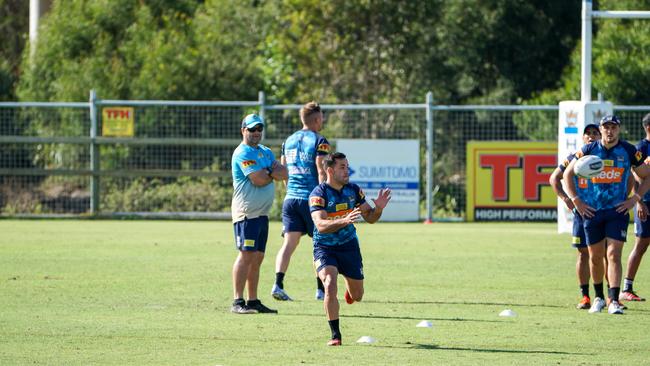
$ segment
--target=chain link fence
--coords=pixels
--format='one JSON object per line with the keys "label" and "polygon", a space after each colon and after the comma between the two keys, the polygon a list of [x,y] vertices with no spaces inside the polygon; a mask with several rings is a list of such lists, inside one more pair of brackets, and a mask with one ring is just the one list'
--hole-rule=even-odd
{"label": "chain link fence", "polygon": [[[232,151],[241,142],[240,125],[243,115],[253,112],[263,114],[267,124],[263,142],[279,156],[281,143],[289,135],[302,127],[299,117],[300,105],[265,105],[262,92],[259,101],[224,102],[125,101],[91,99],[89,103],[0,103],[0,215],[7,217],[65,215],[180,217],[206,217],[229,218],[232,184],[230,165]],[[557,141],[558,106],[444,106],[424,103],[419,104],[363,105],[322,105],[326,121],[323,133],[335,147],[338,138],[381,139],[419,139],[421,148],[421,218],[428,217],[427,198],[431,198],[432,219],[459,220],[465,216],[465,144],[471,140]],[[111,137],[102,135],[105,108],[132,108],[135,122],[132,137]],[[635,143],[645,135],[639,123],[650,107],[615,106],[615,110],[624,122],[624,137]],[[280,183],[272,216],[279,217],[284,189]],[[427,129],[428,117],[433,126],[432,145],[428,152]],[[427,154],[433,157],[431,171],[427,171]]]}

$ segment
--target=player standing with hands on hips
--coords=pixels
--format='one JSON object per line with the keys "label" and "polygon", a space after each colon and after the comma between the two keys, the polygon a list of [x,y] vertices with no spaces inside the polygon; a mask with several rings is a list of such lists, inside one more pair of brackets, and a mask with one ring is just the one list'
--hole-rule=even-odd
{"label": "player standing with hands on hips", "polygon": [[[260,267],[264,257],[268,235],[269,222],[268,215],[274,199],[274,180],[283,180],[287,178],[287,169],[276,160],[272,151],[267,147],[260,144],[264,123],[261,117],[255,114],[249,114],[242,120],[241,131],[243,140],[233,153],[231,163],[234,189],[231,208],[235,239],[235,243],[239,253],[232,269],[234,300],[230,311],[239,314],[264,313],[277,313],[277,310],[270,309],[263,305],[256,295],[259,281]],[[248,301],[244,302],[244,287],[248,288]]]}
{"label": "player standing with hands on hips", "polygon": [[[590,259],[590,271],[596,293],[596,297],[588,312],[593,313],[600,312],[605,306],[603,287],[603,279],[605,268],[603,260],[606,254],[608,261],[607,273],[610,286],[608,292],[609,305],[607,311],[611,314],[623,314],[622,306],[618,303],[622,270],[621,253],[627,234],[629,219],[628,211],[638,202],[650,186],[650,179],[645,179],[648,175],[648,165],[642,165],[645,158],[644,154],[626,141],[620,140],[620,121],[617,116],[609,115],[602,118],[599,125],[602,139],[584,146],[576,153],[576,157],[565,170],[563,177],[569,197],[584,220],[584,226]],[[604,169],[598,176],[594,177],[587,188],[588,194],[578,196],[574,180],[574,166],[577,160],[585,155],[596,155],[603,160]],[[632,196],[628,197],[628,176],[634,171],[644,182],[633,189]]]}
{"label": "player standing with hands on hips", "polygon": [[337,152],[327,156],[323,162],[328,180],[314,188],[309,198],[310,211],[316,228],[313,238],[315,266],[325,288],[324,307],[332,335],[328,345],[333,346],[341,346],[341,336],[339,325],[339,309],[337,279],[339,273],[343,275],[346,289],[344,297],[347,303],[351,304],[362,299],[364,293],[363,282],[363,266],[359,243],[354,224],[361,216],[367,222],[372,224],[378,221],[391,198],[391,190],[387,188],[380,190],[377,198],[373,200],[375,207],[371,207],[366,201],[364,193],[358,185],[349,183],[349,167],[347,158],[343,153]]}

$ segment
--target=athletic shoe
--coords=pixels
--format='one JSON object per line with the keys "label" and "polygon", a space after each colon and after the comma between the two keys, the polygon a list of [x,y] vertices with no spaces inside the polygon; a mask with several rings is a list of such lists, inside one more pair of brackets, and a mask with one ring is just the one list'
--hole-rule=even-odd
{"label": "athletic shoe", "polygon": [[258,313],[262,313],[277,314],[278,312],[277,310],[271,309],[262,304],[261,301],[257,300],[258,301],[249,301],[247,305],[246,306],[251,309],[255,310]]}
{"label": "athletic shoe", "polygon": [[634,301],[646,301],[646,299],[639,296],[633,291],[622,291],[619,296],[619,300]]}
{"label": "athletic shoe", "polygon": [[[619,308],[624,309],[622,310],[626,310],[628,309],[626,305],[620,300],[619,299],[618,304]],[[608,297],[606,301],[607,307],[611,303],[611,299]]]}
{"label": "athletic shoe", "polygon": [[319,289],[317,289],[315,295],[315,299],[318,300],[324,300],[325,295],[323,290]]}
{"label": "athletic shoe", "polygon": [[577,304],[576,308],[579,309],[589,309],[591,306],[590,299],[588,296],[584,295],[581,301]]}
{"label": "athletic shoe", "polygon": [[600,297],[596,297],[591,307],[588,311],[590,313],[597,313],[602,311],[602,310],[606,305],[605,301],[601,298]]}
{"label": "athletic shoe", "polygon": [[341,340],[339,339],[332,339],[326,344],[329,346],[341,346]]}
{"label": "athletic shoe", "polygon": [[623,314],[623,310],[618,302],[619,301],[613,301],[609,304],[608,309],[608,313],[611,314]]}
{"label": "athletic shoe", "polygon": [[250,308],[244,304],[233,304],[231,308],[231,312],[237,314],[253,314],[257,313],[257,310]]}
{"label": "athletic shoe", "polygon": [[274,299],[281,301],[293,301],[286,292],[282,289],[276,284],[274,284],[272,289],[272,293],[271,293]]}
{"label": "athletic shoe", "polygon": [[344,296],[345,300],[347,304],[353,304],[355,301],[351,296],[347,290],[346,289]]}

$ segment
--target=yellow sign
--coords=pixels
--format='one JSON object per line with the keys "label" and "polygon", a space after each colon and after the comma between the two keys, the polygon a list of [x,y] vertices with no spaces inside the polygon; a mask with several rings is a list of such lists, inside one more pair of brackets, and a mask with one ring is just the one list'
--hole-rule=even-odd
{"label": "yellow sign", "polygon": [[134,133],[134,109],[131,107],[109,107],[102,109],[102,136],[115,137],[133,137]]}
{"label": "yellow sign", "polygon": [[550,175],[557,165],[557,142],[522,142],[500,141],[481,142],[469,141],[466,148],[466,197],[466,215],[468,221],[553,221],[557,219],[557,199],[549,183]]}

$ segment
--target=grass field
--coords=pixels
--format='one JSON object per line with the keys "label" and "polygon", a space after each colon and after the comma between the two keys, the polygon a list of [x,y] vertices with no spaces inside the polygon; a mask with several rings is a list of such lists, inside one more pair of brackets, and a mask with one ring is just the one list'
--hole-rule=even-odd
{"label": "grass field", "polygon": [[[273,223],[260,283],[261,300],[281,312],[277,315],[236,315],[228,312],[232,299],[231,268],[235,255],[231,224],[224,222],[127,221],[0,221],[0,365],[89,365],[93,364],[134,365],[275,365],[320,364],[345,365],[468,364],[590,364],[647,364],[650,359],[650,303],[628,303],[629,309],[623,317],[575,310],[578,294],[574,271],[575,253],[568,245],[569,235],[558,235],[553,224],[362,224],[358,226],[365,266],[366,294],[362,303],[340,305],[344,347],[325,347],[330,333],[321,304],[313,299],[315,285],[310,263],[311,243],[305,239],[295,254],[284,284],[296,301],[280,304],[268,295],[274,278],[274,259],[280,245],[279,223]],[[645,260],[635,283],[640,293],[650,295],[650,259]],[[358,344],[354,342],[364,334],[378,339],[376,344]],[[509,307],[519,315],[513,318],[498,317],[499,312]],[[420,320],[431,320],[434,328],[415,328]],[[632,244],[630,237],[624,253],[626,259]]]}

